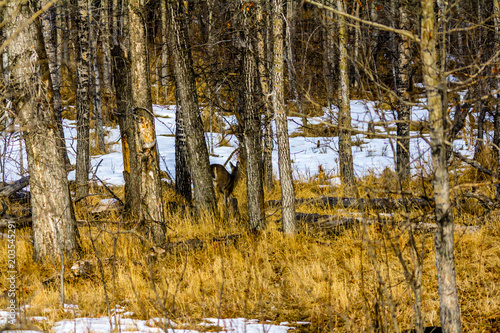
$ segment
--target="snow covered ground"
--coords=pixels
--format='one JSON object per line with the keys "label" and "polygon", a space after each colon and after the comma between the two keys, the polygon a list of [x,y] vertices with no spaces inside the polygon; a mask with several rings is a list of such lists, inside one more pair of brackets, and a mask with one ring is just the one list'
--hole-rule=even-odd
{"label": "snow covered ground", "polygon": [[[94,333],[123,332],[160,333],[164,332],[173,333],[197,333],[200,331],[186,328],[186,325],[176,323],[170,320],[166,321],[162,318],[154,318],[147,320],[141,320],[126,318],[132,314],[126,312],[120,313],[117,310],[117,315],[112,317],[88,318],[78,318],[61,320],[51,324],[47,317],[27,317],[26,322],[35,324],[44,322],[49,323],[54,333]],[[286,333],[288,330],[297,327],[285,322],[276,325],[269,323],[260,323],[255,319],[236,318],[230,319],[207,318],[197,326],[205,327],[207,328],[202,330],[237,333]],[[8,311],[0,311],[0,328],[7,323]],[[310,323],[304,322],[299,322],[295,325],[307,325]],[[34,330],[30,331],[24,329],[23,332],[40,332]],[[1,332],[12,332],[14,331],[5,330]],[[166,322],[167,330],[164,330]]]}
{"label": "snow covered ground", "polygon": [[[319,165],[330,175],[337,176],[338,164],[338,137],[307,137],[297,136],[290,138],[290,144],[292,164],[295,179],[306,178],[317,174]],[[394,169],[395,139],[368,138],[363,134],[358,134],[352,137],[355,144],[352,148],[355,172],[357,176],[363,176],[369,172],[380,173],[387,167]],[[157,139],[160,158],[160,168],[174,176],[175,170],[175,152],[174,147],[175,135],[175,106],[163,106],[155,105]],[[101,179],[109,184],[121,185],[124,181],[122,176],[123,166],[119,128],[106,128],[107,134],[106,140],[112,144],[110,153],[103,155],[92,156],[93,171]],[[375,107],[375,102],[352,100],[351,104],[352,124],[354,129],[367,131],[370,120],[376,124],[381,121],[390,122],[394,120],[393,111],[379,110]],[[415,173],[422,169],[429,173],[429,147],[424,138],[419,138],[417,132],[412,132],[411,146],[412,172]],[[8,182],[19,178],[20,163],[19,144],[10,142],[4,148],[4,142],[0,142],[0,151],[6,150],[6,177]],[[238,142],[235,136],[229,136],[231,146],[215,146],[214,153],[210,158],[211,163],[224,163],[237,146]],[[76,122],[65,120],[64,125],[66,141],[70,154],[71,163],[75,163],[76,147]],[[427,120],[428,115],[426,110],[420,107],[413,107],[412,120],[417,121]],[[290,134],[298,131],[302,120],[298,117],[288,117],[288,125]],[[463,140],[456,140],[453,146],[467,156],[471,154],[466,150]],[[309,118],[310,125],[328,121],[328,109],[323,117]],[[273,152],[273,166],[276,177],[278,168],[277,145],[276,140]],[[221,137],[220,133],[206,133],[207,143],[212,135],[214,143],[219,143]],[[385,127],[375,125],[375,131],[388,134]],[[225,122],[230,123],[236,122],[235,117],[226,117]],[[23,167],[28,166],[23,153]],[[74,172],[70,172],[69,178],[74,179]],[[391,123],[389,127],[395,128],[395,124]],[[389,134],[395,134],[394,130]]]}

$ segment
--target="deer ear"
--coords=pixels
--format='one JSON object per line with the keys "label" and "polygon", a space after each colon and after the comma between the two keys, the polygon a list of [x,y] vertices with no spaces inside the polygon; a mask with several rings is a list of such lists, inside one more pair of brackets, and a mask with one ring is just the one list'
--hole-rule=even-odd
{"label": "deer ear", "polygon": [[235,167],[231,161],[230,164],[231,169],[234,169]]}

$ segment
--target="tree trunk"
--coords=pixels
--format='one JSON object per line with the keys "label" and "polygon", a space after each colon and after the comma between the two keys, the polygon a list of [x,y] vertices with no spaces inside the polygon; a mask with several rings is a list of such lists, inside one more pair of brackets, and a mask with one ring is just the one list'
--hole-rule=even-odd
{"label": "tree trunk", "polygon": [[112,23],[110,19],[110,12],[112,0],[101,0],[101,19],[100,17],[101,25],[101,29],[102,33],[100,35],[101,39],[102,51],[102,91],[104,100],[104,104],[108,111],[107,115],[109,116],[109,113],[112,108],[108,105],[111,103],[112,97],[114,95],[112,81],[113,73],[112,75],[111,56],[111,46],[112,42],[111,33],[111,27]]}
{"label": "tree trunk", "polygon": [[273,79],[273,90],[272,95],[276,126],[277,131],[278,145],[279,170],[282,200],[282,223],[284,235],[292,235],[296,232],[295,209],[295,200],[290,153],[290,149],[288,135],[287,119],[284,100],[284,70],[283,29],[283,21],[282,17],[283,11],[283,0],[273,0],[273,40],[274,44]]}
{"label": "tree trunk", "polygon": [[89,15],[88,0],[73,0],[73,5],[76,5],[76,9],[75,16],[78,36],[76,44],[76,78],[77,82],[76,101],[77,123],[77,145],[76,168],[76,200],[83,198],[89,194],[89,189],[88,178],[90,166],[89,139],[90,111],[90,81],[89,76],[90,62],[89,27],[88,21]]}
{"label": "tree trunk", "polygon": [[323,63],[324,71],[324,75],[327,97],[327,106],[330,111],[330,117],[333,121],[332,116],[336,99],[335,80],[337,79],[337,75],[335,63],[335,50],[336,46],[335,39],[335,16],[333,12],[329,11],[324,11],[323,14],[325,31]]}
{"label": "tree trunk", "polygon": [[243,24],[242,23],[243,33],[242,80],[243,96],[241,113],[240,117],[243,123],[243,143],[244,157],[246,161],[247,185],[247,194],[249,223],[250,229],[256,231],[261,230],[265,227],[264,211],[263,174],[261,121],[257,106],[257,79],[258,71],[255,57],[256,51],[254,45],[254,41],[252,37],[255,32],[251,28],[254,18],[249,11],[244,11]]}
{"label": "tree trunk", "polygon": [[432,160],[434,175],[433,185],[435,196],[435,211],[438,228],[435,235],[436,261],[438,276],[438,285],[440,301],[440,309],[441,325],[444,332],[457,333],[462,331],[456,281],[454,258],[454,223],[449,191],[449,178],[446,160],[446,154],[444,121],[442,97],[445,87],[441,86],[438,59],[438,54],[436,49],[437,31],[435,24],[434,0],[422,0],[421,37],[421,48],[422,70],[427,93],[429,117]]}
{"label": "tree trunk", "polygon": [[264,111],[264,144],[263,155],[264,177],[264,184],[268,190],[272,190],[273,186],[273,171],[272,162],[273,140],[272,119],[273,117],[271,107],[271,103],[269,99],[270,90],[269,85],[269,72],[266,66],[266,57],[265,38],[264,33],[268,28],[263,16],[264,8],[263,8],[268,2],[264,0],[262,0],[257,4],[256,13],[256,17],[258,26],[257,33],[258,66],[258,68],[262,97],[262,103]]}
{"label": "tree trunk", "polygon": [[132,115],[134,119],[134,136],[138,157],[137,161],[140,174],[140,191],[141,195],[140,220],[154,244],[164,244],[166,230],[163,209],[163,201],[159,163],[155,129],[155,121],[152,106],[151,90],[146,30],[144,19],[145,15],[145,0],[129,0],[129,20],[130,48],[132,95]]}
{"label": "tree trunk", "polygon": [[189,44],[188,31],[184,15],[184,3],[172,0],[168,0],[167,5],[168,12],[167,17],[169,29],[169,47],[172,51],[172,57],[178,101],[181,111],[181,115],[185,130],[189,165],[193,183],[194,195],[194,200],[197,208],[203,211],[215,212],[216,204],[215,196],[210,169],[209,157],[201,118],[198,103],[198,98],[196,88],[196,84]]}
{"label": "tree trunk", "polygon": [[[339,35],[339,59],[340,81],[339,91],[340,97],[339,115],[338,119],[339,129],[339,167],[341,180],[347,195],[353,195],[355,192],[355,182],[353,164],[353,159],[351,145],[351,122],[350,105],[349,82],[349,57],[347,48],[348,38],[346,28],[345,16],[338,15]],[[339,11],[344,12],[342,0],[337,0],[337,6]]]}
{"label": "tree trunk", "polygon": [[96,146],[103,154],[105,151],[105,145],[102,113],[101,92],[101,82],[99,70],[97,50],[99,35],[99,31],[96,25],[96,18],[92,15],[98,12],[93,6],[89,12],[90,45],[91,59],[91,71],[93,80],[93,84],[91,84],[93,100],[94,124]]}
{"label": "tree trunk", "polygon": [[[67,180],[64,160],[59,141],[60,140],[56,117],[54,111],[52,86],[44,44],[41,25],[37,22],[29,24],[25,29],[21,30],[15,41],[8,46],[9,58],[11,62],[11,79],[8,88],[14,109],[18,114],[26,145],[30,178],[32,214],[33,222],[33,256],[35,261],[60,258],[63,253],[69,256],[74,256],[77,249],[77,232],[72,204]],[[26,3],[21,5],[19,1],[9,1],[5,7],[6,13],[11,19],[5,24],[8,37],[34,14]]]}
{"label": "tree trunk", "polygon": [[191,176],[189,165],[187,148],[186,135],[182,112],[182,107],[180,103],[180,99],[176,97],[177,102],[176,107],[176,122],[175,145],[175,158],[176,166],[175,164],[176,176],[175,185],[176,191],[184,197],[188,202],[192,201]]}
{"label": "tree trunk", "polygon": [[134,219],[139,217],[139,209],[141,202],[140,191],[136,190],[140,187],[140,177],[137,156],[136,142],[134,138],[133,127],[134,129],[134,120],[131,113],[132,108],[131,103],[132,99],[130,71],[130,66],[121,47],[117,45],[112,48],[112,52],[114,81],[116,94],[117,111],[117,115],[119,123],[124,167],[123,175],[125,182],[124,190],[125,194],[124,209],[126,219]]}
{"label": "tree trunk", "polygon": [[160,82],[164,90],[165,104],[167,104],[168,100],[168,80],[169,82],[168,73],[168,49],[167,44],[168,46],[167,34],[168,36],[167,14],[166,1],[162,0],[160,5],[161,11],[161,34],[162,38],[161,43],[162,43],[161,52],[161,78]]}
{"label": "tree trunk", "polygon": [[[496,93],[497,102],[495,103],[493,113],[494,111],[494,136],[493,140],[495,157],[497,164],[496,177],[497,183],[500,176],[500,107],[498,104],[498,93]],[[495,50],[500,49],[500,0],[494,0],[493,3],[494,13],[493,13],[495,28],[494,27],[495,39]],[[496,200],[500,200],[500,185],[498,182],[495,186],[495,196]],[[498,79],[496,79],[494,89],[498,89],[500,85]]]}
{"label": "tree trunk", "polygon": [[[411,120],[411,106],[407,105],[408,99],[410,64],[410,47],[408,38],[404,36],[394,36],[395,44],[394,46],[397,57],[395,68],[396,80],[396,92],[398,96],[397,106],[397,115],[398,119],[397,128],[396,169],[403,185],[407,185],[411,177],[410,168],[410,129],[409,125]],[[399,29],[405,29],[409,30],[408,21],[407,7],[403,5],[399,5],[397,12],[399,19]]]}
{"label": "tree trunk", "polygon": [[[57,7],[53,6],[42,17],[42,26],[46,51],[49,62],[49,66],[53,88],[53,95],[54,110],[59,130],[60,140],[60,147],[63,153],[66,165],[70,164],[65,143],[64,132],[62,124],[62,111],[60,87],[61,85],[61,77],[60,56],[58,52],[57,29],[56,25]],[[40,1],[40,6],[43,7],[49,0]]]}

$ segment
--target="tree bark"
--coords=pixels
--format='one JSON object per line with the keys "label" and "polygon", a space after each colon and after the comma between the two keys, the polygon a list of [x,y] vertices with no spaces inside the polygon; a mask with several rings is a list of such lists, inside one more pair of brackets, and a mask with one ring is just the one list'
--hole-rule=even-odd
{"label": "tree bark", "polygon": [[273,190],[273,171],[272,162],[273,140],[273,135],[272,122],[273,116],[271,108],[269,80],[269,71],[266,65],[266,53],[265,36],[264,34],[268,28],[264,16],[264,11],[267,4],[267,0],[260,0],[256,6],[257,33],[258,69],[261,90],[262,102],[264,113],[264,138],[263,155],[264,177],[264,185],[269,190]]}
{"label": "tree bark", "polygon": [[131,69],[132,97],[132,115],[134,119],[134,136],[137,154],[137,160],[140,176],[140,198],[141,202],[140,211],[140,219],[150,239],[156,244],[164,244],[166,230],[163,209],[163,198],[161,188],[161,181],[153,111],[152,106],[151,90],[146,30],[145,25],[145,0],[129,0],[129,22]]}
{"label": "tree bark", "polygon": [[77,145],[76,168],[75,180],[76,182],[76,194],[75,196],[77,200],[88,195],[89,191],[88,177],[90,166],[89,137],[90,115],[90,80],[89,76],[90,64],[89,24],[88,20],[89,16],[88,0],[73,0],[73,5],[75,5],[75,17],[78,36],[75,49],[76,57],[76,79],[77,83],[76,100],[77,122]]}
{"label": "tree bark", "polygon": [[[34,260],[39,262],[43,260],[61,258],[61,254],[73,257],[78,248],[77,241],[77,232],[72,204],[67,180],[64,160],[59,141],[59,131],[54,111],[52,85],[43,39],[41,22],[30,24],[20,32],[15,41],[9,45],[8,49],[11,68],[11,80],[8,87],[10,98],[18,115],[26,146],[30,178],[32,214],[33,218],[33,254]],[[5,25],[8,37],[34,14],[26,3],[21,4],[20,1],[10,1],[5,5],[6,15],[11,18]]]}
{"label": "tree bark", "polygon": [[[60,88],[61,84],[61,77],[60,56],[58,53],[57,28],[56,24],[57,7],[53,6],[42,17],[42,27],[44,38],[46,51],[49,62],[49,67],[50,71],[54,97],[53,96],[54,110],[59,130],[60,140],[60,147],[63,153],[66,165],[70,164],[65,142],[64,132],[62,124],[62,109]],[[40,2],[40,6],[42,7],[47,4],[48,0],[44,0]]]}
{"label": "tree bark", "polygon": [[137,156],[136,142],[134,138],[134,119],[131,112],[132,108],[132,88],[130,74],[130,65],[120,46],[115,45],[112,50],[113,68],[114,80],[116,95],[117,111],[117,115],[119,123],[124,167],[123,175],[125,183],[124,190],[125,194],[124,207],[125,218],[131,220],[139,216],[139,209],[141,202],[140,191],[136,190],[140,187],[140,177]]}
{"label": "tree bark", "polygon": [[440,300],[440,311],[441,325],[444,332],[456,333],[462,332],[461,319],[457,290],[454,260],[454,226],[453,213],[450,200],[449,176],[446,161],[446,152],[443,107],[441,94],[445,93],[438,70],[438,54],[436,49],[437,31],[435,24],[434,0],[422,0],[421,37],[421,55],[423,76],[427,95],[429,116],[432,162],[434,173],[433,185],[435,198],[435,211],[438,228],[435,235],[436,263],[438,275],[438,289]]}
{"label": "tree bark", "polygon": [[[398,96],[397,109],[397,118],[398,116],[397,131],[396,162],[396,169],[403,185],[407,185],[411,177],[410,168],[410,134],[411,106],[407,105],[408,99],[410,65],[410,46],[408,38],[404,36],[394,36],[396,43],[395,47],[397,55],[397,63],[395,67],[396,75],[396,92]],[[400,4],[397,11],[399,19],[399,29],[408,29],[408,19],[407,6]]]}
{"label": "tree bark", "polygon": [[91,7],[89,11],[90,46],[91,58],[91,71],[93,80],[93,84],[91,84],[93,100],[94,124],[96,147],[98,147],[101,152],[105,153],[105,145],[103,123],[101,95],[101,83],[97,52],[98,42],[100,35],[98,28],[96,26],[96,19],[93,15],[93,13],[97,13],[96,7]]}
{"label": "tree bark", "polygon": [[112,72],[111,51],[112,38],[111,33],[111,29],[112,23],[110,19],[110,12],[112,0],[101,0],[101,15],[100,19],[101,23],[101,29],[102,33],[100,35],[101,39],[102,51],[102,91],[104,99],[104,104],[105,106],[109,105],[113,95],[114,95],[112,81],[113,76]]}
{"label": "tree bark", "polygon": [[[338,14],[339,40],[339,59],[340,81],[339,93],[340,95],[340,101],[338,122],[339,126],[339,167],[341,180],[347,195],[353,195],[355,192],[355,182],[353,164],[353,159],[351,145],[351,122],[349,84],[349,57],[347,48],[348,38],[346,28],[346,24],[344,16]],[[337,10],[344,12],[342,0],[337,0]]]}
{"label": "tree bark", "polygon": [[164,90],[165,104],[167,104],[168,100],[168,83],[169,79],[168,74],[168,42],[167,37],[168,33],[167,14],[166,1],[162,0],[160,5],[161,11],[161,34],[162,38],[161,43],[162,43],[161,52],[161,78],[160,82]]}
{"label": "tree bark", "polygon": [[252,29],[253,20],[252,13],[245,10],[242,24],[243,32],[242,78],[243,96],[241,113],[240,117],[243,123],[243,141],[244,157],[246,161],[247,185],[247,193],[249,224],[251,230],[257,231],[263,229],[265,225],[264,210],[263,174],[261,121],[257,106],[257,79],[258,71],[255,57],[256,51],[252,36],[256,33]]}
{"label": "tree bark", "polygon": [[[500,106],[498,103],[498,93],[496,93],[497,102],[495,103],[493,113],[494,111],[494,136],[493,141],[495,158],[497,162],[496,178],[497,182],[500,176]],[[493,0],[493,6],[494,12],[493,14],[495,27],[494,29],[495,43],[494,41],[495,50],[500,49],[500,0]],[[495,196],[496,200],[500,200],[500,182],[495,185]],[[495,81],[496,86],[494,88],[498,89],[500,83],[497,78]]]}
{"label": "tree bark", "polygon": [[284,97],[284,70],[283,25],[283,0],[273,0],[273,40],[274,44],[273,79],[273,87],[272,98],[277,132],[278,144],[278,156],[282,201],[282,226],[284,234],[288,235],[292,235],[296,232],[295,209],[295,200],[290,153],[290,149],[288,137],[287,117],[285,108]]}
{"label": "tree bark", "polygon": [[191,54],[189,46],[188,30],[184,15],[184,3],[172,0],[168,0],[167,5],[168,12],[167,17],[169,29],[169,47],[172,51],[172,57],[178,101],[181,111],[181,115],[186,135],[186,139],[188,158],[193,185],[195,206],[201,211],[216,212],[216,202],[210,169],[209,157],[201,118],[199,109],[195,78]]}

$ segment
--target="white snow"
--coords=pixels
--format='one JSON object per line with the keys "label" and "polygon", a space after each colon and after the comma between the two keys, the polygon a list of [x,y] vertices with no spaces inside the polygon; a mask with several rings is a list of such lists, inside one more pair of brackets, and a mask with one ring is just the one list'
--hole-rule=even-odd
{"label": "white snow", "polygon": [[[338,137],[290,137],[290,145],[292,164],[295,179],[303,179],[317,174],[319,165],[330,175],[336,176],[338,168]],[[364,134],[353,135],[353,142],[359,142],[352,147],[355,172],[357,176],[362,176],[370,172],[379,173],[388,167],[394,170],[396,139],[367,138]],[[155,124],[161,169],[175,176],[175,106],[164,106],[154,105],[154,112],[157,116]],[[106,140],[112,144],[112,152],[104,155],[91,156],[92,172],[108,184],[123,185],[123,164],[119,128],[104,128],[108,133]],[[374,129],[387,134],[395,134],[395,131],[387,132],[387,128],[376,124],[380,122],[389,122],[389,128],[395,129],[395,123],[391,123],[395,118],[394,111],[380,110],[376,108],[376,102],[353,100],[351,104],[352,127],[358,130],[367,131],[370,120],[375,123]],[[430,173],[429,160],[429,147],[426,141],[427,134],[422,139],[417,132],[412,132],[411,146],[412,172],[416,173],[423,169],[425,173]],[[6,181],[19,179],[19,173],[21,156],[19,146],[19,140],[4,141],[0,140],[0,151],[6,150]],[[231,146],[217,146],[221,138],[221,133],[206,133],[207,145],[211,137],[216,144],[209,162],[223,164],[239,144],[234,135],[227,136]],[[75,164],[76,148],[76,126],[75,121],[64,120],[64,129],[71,162]],[[412,120],[417,121],[427,120],[428,114],[426,109],[417,106],[412,109]],[[302,120],[298,117],[288,117],[289,134],[298,131]],[[325,116],[307,119],[311,125],[329,121],[331,111],[325,108]],[[456,140],[453,147],[468,157],[472,152],[465,149],[464,140]],[[276,177],[278,174],[278,147],[275,139],[273,153],[273,166]],[[224,118],[225,123],[231,124],[236,122],[234,115]],[[27,168],[26,155],[23,151],[23,168]],[[69,173],[69,179],[74,179],[74,171]],[[334,116],[337,111],[333,109]],[[333,182],[337,181],[334,177]]]}

